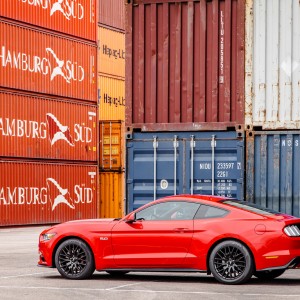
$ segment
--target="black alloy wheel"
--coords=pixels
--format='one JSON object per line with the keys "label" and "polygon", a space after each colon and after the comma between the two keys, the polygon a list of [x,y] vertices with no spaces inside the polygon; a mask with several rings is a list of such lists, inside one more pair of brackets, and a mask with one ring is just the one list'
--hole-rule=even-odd
{"label": "black alloy wheel", "polygon": [[277,269],[279,270],[262,271],[256,271],[254,272],[254,276],[261,280],[271,280],[276,278],[282,275],[285,271],[285,269]]}
{"label": "black alloy wheel", "polygon": [[61,275],[66,278],[71,279],[85,279],[91,277],[95,269],[94,259],[90,249],[84,242],[78,239],[70,239],[63,242],[58,248],[55,254],[55,261],[56,267]]}
{"label": "black alloy wheel", "polygon": [[227,240],[215,246],[210,256],[209,261],[209,266],[212,273],[216,280],[222,283],[229,284],[238,284],[243,283],[250,279],[253,273],[254,267],[253,260],[250,252],[244,245],[237,241]]}

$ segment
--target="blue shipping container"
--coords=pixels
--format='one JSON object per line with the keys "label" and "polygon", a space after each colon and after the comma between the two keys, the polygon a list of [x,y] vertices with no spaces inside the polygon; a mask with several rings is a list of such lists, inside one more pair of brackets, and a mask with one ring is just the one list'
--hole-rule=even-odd
{"label": "blue shipping container", "polygon": [[299,217],[300,217],[300,131],[261,131],[259,132],[251,131],[247,133],[246,141],[247,145],[246,160],[246,200],[262,205],[269,208]]}
{"label": "blue shipping container", "polygon": [[220,195],[241,199],[242,201],[244,192],[244,138],[235,132],[159,132],[135,133],[126,141],[127,160],[126,167],[127,189],[127,211],[129,212],[149,202],[165,196],[177,194],[191,194]]}

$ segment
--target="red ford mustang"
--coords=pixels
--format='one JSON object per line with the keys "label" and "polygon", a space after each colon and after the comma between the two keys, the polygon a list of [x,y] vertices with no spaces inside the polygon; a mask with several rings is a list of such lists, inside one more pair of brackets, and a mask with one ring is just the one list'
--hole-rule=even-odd
{"label": "red ford mustang", "polygon": [[131,271],[180,272],[203,272],[211,274],[220,282],[230,284],[236,284],[246,282],[252,275],[264,279],[272,279],[282,275],[287,268],[300,268],[300,219],[260,207],[254,204],[222,197],[195,195],[179,195],[164,198],[150,203],[129,214],[121,219],[101,219],[72,221],[51,227],[40,234],[39,241],[39,248],[40,256],[38,264],[42,266],[56,267],[63,277],[71,279],[82,279],[89,278],[95,270],[108,272],[112,275],[127,273]]}

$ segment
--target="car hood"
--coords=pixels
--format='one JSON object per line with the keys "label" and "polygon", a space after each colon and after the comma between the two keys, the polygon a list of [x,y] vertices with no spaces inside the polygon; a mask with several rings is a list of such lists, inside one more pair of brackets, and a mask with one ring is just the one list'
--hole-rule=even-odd
{"label": "car hood", "polygon": [[84,224],[82,223],[89,224],[98,224],[109,223],[114,222],[119,220],[120,219],[108,218],[104,218],[100,219],[87,219],[79,220],[69,221],[64,224],[68,224],[72,223],[72,225],[79,224]]}
{"label": "car hood", "polygon": [[120,221],[119,219],[107,218],[103,219],[87,219],[70,221],[54,225],[49,228],[44,230],[41,234],[48,232],[57,232],[61,234],[67,234],[80,233],[84,234],[84,232],[94,232],[95,230],[106,231],[110,231],[115,224]]}

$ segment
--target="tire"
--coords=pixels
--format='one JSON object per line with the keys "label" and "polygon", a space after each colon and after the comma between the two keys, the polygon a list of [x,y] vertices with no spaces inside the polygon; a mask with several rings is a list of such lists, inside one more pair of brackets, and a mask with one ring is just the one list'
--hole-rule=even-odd
{"label": "tire", "polygon": [[254,265],[252,257],[250,252],[244,245],[237,241],[229,240],[222,242],[214,247],[209,258],[209,267],[215,279],[220,282],[226,284],[240,284],[245,282],[250,279],[253,274],[254,269]]}
{"label": "tire", "polygon": [[127,271],[105,271],[112,276],[122,276],[130,272]]}
{"label": "tire", "polygon": [[82,241],[78,239],[68,239],[61,244],[58,248],[55,254],[55,261],[56,267],[61,275],[66,278],[71,279],[86,279],[90,277],[93,273],[95,269],[94,259],[91,251],[87,244]]}
{"label": "tire", "polygon": [[272,280],[282,275],[285,271],[285,269],[277,269],[279,270],[262,271],[258,271],[254,272],[254,276],[261,280]]}

